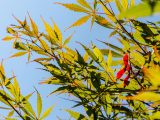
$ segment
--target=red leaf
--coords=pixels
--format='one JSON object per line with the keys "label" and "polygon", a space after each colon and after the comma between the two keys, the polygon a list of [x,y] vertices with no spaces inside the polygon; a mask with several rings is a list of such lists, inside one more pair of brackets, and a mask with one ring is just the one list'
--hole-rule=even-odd
{"label": "red leaf", "polygon": [[123,57],[124,65],[127,66],[128,64],[128,58],[129,58],[128,54],[125,54]]}
{"label": "red leaf", "polygon": [[126,68],[127,71],[129,72],[131,70],[131,66],[128,64]]}
{"label": "red leaf", "polygon": [[120,79],[125,72],[126,71],[124,67],[123,69],[122,69],[117,73],[116,78],[119,79]]}
{"label": "red leaf", "polygon": [[126,87],[129,83],[129,81],[128,81],[130,77],[130,74],[128,74],[124,80],[124,87]]}

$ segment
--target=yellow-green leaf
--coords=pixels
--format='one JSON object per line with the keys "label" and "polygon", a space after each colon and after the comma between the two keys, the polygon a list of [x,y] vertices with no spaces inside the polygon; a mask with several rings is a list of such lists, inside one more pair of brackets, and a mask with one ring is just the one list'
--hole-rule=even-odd
{"label": "yellow-green leaf", "polygon": [[120,13],[123,9],[123,7],[120,1],[121,0],[115,0],[117,8],[118,8],[118,9]]}
{"label": "yellow-green leaf", "polygon": [[112,53],[113,52],[109,51],[107,62],[109,69],[112,64]]}
{"label": "yellow-green leaf", "polygon": [[49,116],[53,109],[55,105],[54,105],[50,107],[45,111],[40,119],[40,120],[44,120],[45,118]]}
{"label": "yellow-green leaf", "polygon": [[37,92],[37,107],[38,117],[39,119],[42,111],[42,99],[40,93]]}
{"label": "yellow-green leaf", "polygon": [[67,29],[71,28],[72,27],[79,26],[85,23],[89,20],[90,16],[91,15],[86,15],[88,16],[85,16],[79,19],[75,22],[68,28]]}
{"label": "yellow-green leaf", "polygon": [[130,5],[131,7],[135,5],[135,0],[131,0],[130,3]]}
{"label": "yellow-green leaf", "polygon": [[103,6],[105,5],[101,3],[103,10],[107,17],[110,18],[110,21],[111,19],[114,23],[115,19],[114,15],[113,15],[111,10],[105,6]]}

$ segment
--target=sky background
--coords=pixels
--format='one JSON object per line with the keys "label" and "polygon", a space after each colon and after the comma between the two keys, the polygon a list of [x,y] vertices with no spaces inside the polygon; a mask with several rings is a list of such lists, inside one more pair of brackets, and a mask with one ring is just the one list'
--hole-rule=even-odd
{"label": "sky background", "polygon": [[[62,98],[63,97],[68,97],[66,96],[59,96],[53,95],[49,97],[47,97],[48,94],[53,91],[56,87],[51,85],[52,86],[46,85],[39,85],[38,82],[47,78],[50,76],[47,72],[36,69],[41,67],[39,65],[35,63],[31,63],[27,64],[27,56],[23,57],[10,59],[6,59],[11,55],[16,52],[16,51],[12,49],[12,43],[10,42],[3,42],[1,39],[7,35],[6,30],[7,26],[11,24],[17,24],[16,20],[14,19],[12,15],[13,15],[22,20],[24,20],[25,16],[27,16],[27,11],[33,19],[38,25],[41,31],[45,30],[44,29],[40,16],[44,16],[43,17],[47,22],[51,23],[51,19],[52,17],[62,31],[65,38],[75,31],[76,32],[70,44],[69,44],[71,48],[76,48],[81,51],[82,47],[74,41],[78,41],[82,43],[87,45],[91,40],[95,43],[97,44],[96,38],[100,39],[102,40],[107,39],[108,33],[109,32],[105,29],[96,25],[93,28],[91,32],[90,29],[90,24],[89,22],[81,27],[75,28],[72,29],[65,32],[63,31],[68,27],[76,20],[84,14],[80,14],[72,12],[58,5],[52,4],[55,2],[73,2],[76,0],[0,0],[0,61],[4,59],[4,65],[6,72],[8,76],[11,76],[13,71],[17,78],[21,87],[21,92],[25,95],[26,95],[34,91],[34,87],[36,87],[42,95],[44,104],[43,103],[44,110],[53,104],[56,104],[55,108],[52,113],[46,120],[56,120],[58,115],[62,119],[66,120],[69,119],[69,115],[63,111],[64,107],[69,109],[75,104],[72,102],[67,101]],[[34,95],[31,99],[34,108],[36,108],[36,95]],[[6,114],[7,113],[0,109],[0,115],[2,115],[2,116]],[[76,108],[78,109],[73,109],[75,110],[79,109],[79,111],[83,112],[83,108]],[[72,99],[71,95],[69,98]],[[2,119],[1,116],[0,116],[0,120]]]}
{"label": "sky background", "polygon": [[[77,0],[0,0],[0,61],[4,59],[4,65],[7,75],[11,76],[13,71],[17,78],[21,87],[21,92],[26,95],[34,91],[34,87],[36,87],[42,95],[43,99],[44,110],[55,103],[56,105],[52,113],[46,120],[57,120],[57,115],[64,120],[69,120],[69,115],[63,111],[64,107],[70,109],[75,103],[67,101],[63,99],[65,97],[72,99],[72,96],[67,97],[68,96],[58,96],[54,95],[47,97],[48,94],[53,91],[56,87],[52,85],[40,85],[37,83],[51,76],[47,72],[37,69],[41,67],[38,64],[32,63],[27,64],[27,56],[23,57],[10,59],[6,59],[17,51],[12,49],[12,42],[3,42],[1,39],[7,35],[6,30],[7,26],[11,24],[17,24],[16,20],[11,16],[13,15],[22,20],[27,16],[27,11],[33,19],[38,25],[40,30],[44,31],[43,23],[40,17],[42,16],[47,22],[51,23],[51,19],[52,17],[63,33],[64,39],[75,31],[76,32],[73,37],[69,45],[70,47],[75,48],[82,51],[82,47],[74,41],[78,41],[86,45],[88,45],[91,41],[97,45],[102,46],[95,40],[98,39],[108,41],[117,44],[113,39],[108,38],[109,32],[108,30],[95,24],[91,32],[90,29],[90,22],[80,27],[76,28],[69,29],[68,31],[64,32],[64,30],[68,27],[75,21],[84,14],[75,13],[68,10],[58,5],[52,4],[55,2],[62,2],[67,3],[74,2]],[[36,107],[36,95],[32,95],[31,102],[35,109]],[[0,120],[2,119],[1,116],[7,113],[0,109]],[[73,110],[78,110],[83,113],[83,108],[77,108]],[[155,18],[153,17],[150,19],[152,20]]]}

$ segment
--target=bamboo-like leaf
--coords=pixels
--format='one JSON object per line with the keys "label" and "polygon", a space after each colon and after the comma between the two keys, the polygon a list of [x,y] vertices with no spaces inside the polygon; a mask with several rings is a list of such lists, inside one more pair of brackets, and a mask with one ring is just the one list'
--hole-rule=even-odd
{"label": "bamboo-like leaf", "polygon": [[150,101],[154,102],[155,101],[159,101],[160,99],[160,95],[156,93],[152,92],[141,92],[136,95],[134,96],[128,96],[121,99],[131,100],[135,100],[146,101]]}
{"label": "bamboo-like leaf", "polygon": [[54,27],[54,31],[56,35],[58,40],[59,40],[60,44],[62,44],[62,40],[63,40],[62,34],[60,30],[54,21],[52,19]]}
{"label": "bamboo-like leaf", "polygon": [[37,107],[38,117],[39,119],[42,111],[42,99],[40,94],[37,90]]}
{"label": "bamboo-like leaf", "polygon": [[83,115],[80,113],[70,110],[66,109],[68,110],[64,110],[69,113],[71,117],[72,117],[76,120],[87,120],[87,118]]}
{"label": "bamboo-like leaf", "polygon": [[40,119],[40,120],[44,120],[45,118],[49,116],[53,109],[55,105],[54,105],[50,107],[45,111]]}
{"label": "bamboo-like leaf", "polygon": [[14,80],[13,87],[14,85],[14,89],[16,96],[17,101],[18,101],[21,94],[20,91],[20,87],[16,78],[15,76],[13,80]]}
{"label": "bamboo-like leaf", "polygon": [[85,1],[87,0],[77,0],[78,3],[82,5],[82,6],[87,8],[91,10],[92,10],[92,8],[89,4],[89,3]]}
{"label": "bamboo-like leaf", "polygon": [[128,5],[128,0],[122,0],[122,5],[125,11],[127,9],[129,4]]}
{"label": "bamboo-like leaf", "polygon": [[39,40],[40,44],[43,49],[48,52],[49,52],[50,48],[46,42],[44,40],[40,39]]}
{"label": "bamboo-like leaf", "polygon": [[112,52],[112,56],[115,57],[119,58],[123,57],[123,55],[117,52],[107,49],[101,49],[102,54],[108,56],[110,50]]}
{"label": "bamboo-like leaf", "polygon": [[88,13],[89,11],[85,9],[85,8],[80,6],[76,4],[65,4],[57,2],[55,3],[58,4],[59,4],[69,9],[70,10],[77,12],[84,12]]}
{"label": "bamboo-like leaf", "polygon": [[2,39],[4,41],[9,41],[14,39],[14,37],[12,36],[7,36]]}
{"label": "bamboo-like leaf", "polygon": [[108,67],[110,67],[112,64],[112,53],[113,52],[109,51],[107,62]]}
{"label": "bamboo-like leaf", "polygon": [[88,48],[82,44],[81,44],[83,48],[84,48],[86,52],[93,60],[97,61],[98,59],[94,53]]}
{"label": "bamboo-like leaf", "polygon": [[155,112],[151,115],[148,117],[152,120],[158,120],[160,117],[160,111],[156,111],[158,112]]}
{"label": "bamboo-like leaf", "polygon": [[29,14],[29,16],[30,20],[33,32],[36,34],[34,35],[38,35],[38,28],[36,24],[30,16]]}
{"label": "bamboo-like leaf", "polygon": [[109,20],[112,20],[114,23],[115,19],[114,15],[113,15],[111,10],[109,8],[108,9],[106,5],[105,7],[103,3],[101,3],[103,10],[107,17],[111,19]]}
{"label": "bamboo-like leaf", "polygon": [[7,116],[8,117],[14,116],[13,115],[15,111],[13,110],[9,112]]}
{"label": "bamboo-like leaf", "polygon": [[135,5],[135,0],[131,0],[130,3],[130,5],[131,7]]}
{"label": "bamboo-like leaf", "polygon": [[142,68],[145,77],[149,79],[149,80],[152,84],[153,86],[158,87],[160,84],[160,67],[157,65],[151,65],[153,66],[149,68],[143,67],[143,70]]}
{"label": "bamboo-like leaf", "polygon": [[47,33],[51,39],[50,40],[51,43],[56,43],[58,40],[56,36],[52,27],[42,18],[45,28]]}
{"label": "bamboo-like leaf", "polygon": [[94,44],[93,46],[93,51],[95,55],[98,59],[99,62],[101,62],[99,63],[104,62],[104,58],[102,52],[101,53],[100,49],[98,49]]}
{"label": "bamboo-like leaf", "polygon": [[79,19],[75,22],[69,27],[67,29],[71,28],[72,27],[79,26],[87,22],[91,16],[90,15],[86,15],[88,16],[85,16]]}
{"label": "bamboo-like leaf", "polygon": [[41,49],[38,47],[31,44],[28,45],[30,49],[39,54],[46,55],[46,52],[45,52]]}
{"label": "bamboo-like leaf", "polygon": [[118,9],[120,13],[123,9],[123,7],[120,1],[121,0],[115,0],[117,8],[118,8]]}
{"label": "bamboo-like leaf", "polygon": [[[152,13],[156,13],[160,12],[160,8],[159,5],[160,7],[160,2],[156,2],[155,7],[154,5],[154,9],[152,12],[152,9],[148,2],[145,2],[141,3],[130,8],[125,11],[124,11],[119,14],[119,17],[120,19],[125,18],[134,18],[145,17],[151,15]],[[138,11],[140,12],[137,12]]]}
{"label": "bamboo-like leaf", "polygon": [[74,33],[73,33],[66,39],[65,40],[63,44],[64,47],[67,43],[69,43],[71,39],[72,38]]}
{"label": "bamboo-like leaf", "polygon": [[26,52],[18,52],[16,53],[11,56],[10,57],[10,58],[23,56],[24,55],[28,53]]}

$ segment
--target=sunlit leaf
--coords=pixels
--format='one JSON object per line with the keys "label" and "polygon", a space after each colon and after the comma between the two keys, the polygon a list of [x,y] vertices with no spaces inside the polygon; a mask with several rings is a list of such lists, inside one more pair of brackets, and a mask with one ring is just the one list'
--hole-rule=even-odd
{"label": "sunlit leaf", "polygon": [[91,10],[92,10],[92,8],[89,4],[89,3],[85,1],[87,0],[77,0],[78,3],[82,5],[82,6],[87,8]]}
{"label": "sunlit leaf", "polygon": [[59,4],[69,9],[70,10],[77,12],[89,12],[89,11],[85,9],[86,8],[80,6],[76,4],[65,4],[56,2],[56,4]]}
{"label": "sunlit leaf", "polygon": [[79,19],[75,22],[68,28],[67,29],[71,28],[72,27],[79,26],[85,23],[89,20],[90,16],[91,15],[86,15],[88,16],[85,16]]}
{"label": "sunlit leaf", "polygon": [[38,113],[38,117],[39,119],[42,111],[42,100],[41,96],[37,91],[37,109]]}
{"label": "sunlit leaf", "polygon": [[160,95],[156,93],[152,92],[141,92],[136,95],[134,96],[128,96],[123,98],[123,99],[130,100],[134,100],[147,101],[152,101],[152,102],[160,100]]}
{"label": "sunlit leaf", "polygon": [[40,119],[41,120],[42,120],[49,116],[51,113],[55,105],[54,105],[50,107],[45,111]]}
{"label": "sunlit leaf", "polygon": [[10,57],[10,58],[23,56],[24,55],[28,53],[26,52],[18,52],[16,53],[11,56]]}

